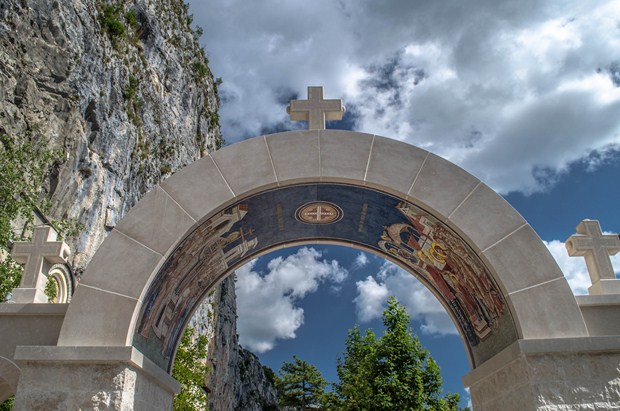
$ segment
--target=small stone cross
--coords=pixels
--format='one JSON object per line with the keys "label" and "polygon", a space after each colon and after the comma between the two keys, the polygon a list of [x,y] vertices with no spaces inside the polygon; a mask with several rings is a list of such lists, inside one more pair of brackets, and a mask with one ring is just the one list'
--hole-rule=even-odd
{"label": "small stone cross", "polygon": [[15,242],[11,251],[11,255],[14,260],[19,263],[25,264],[20,285],[18,288],[14,289],[12,301],[18,303],[48,302],[44,292],[47,278],[47,272],[52,264],[66,262],[69,256],[70,252],[68,245],[63,241],[56,241],[57,237],[57,233],[49,226],[43,226],[34,228],[33,239],[28,242]]}
{"label": "small stone cross", "polygon": [[308,121],[308,130],[325,130],[325,120],[341,120],[345,111],[345,109],[340,99],[331,99],[327,100],[323,99],[323,87],[308,87],[308,100],[291,100],[290,104],[287,108],[287,112],[289,113],[291,120],[298,121]]}
{"label": "small stone cross", "polygon": [[[584,256],[587,268],[593,284],[593,286],[600,288],[601,280],[606,281],[617,282],[611,262],[610,256],[614,255],[620,251],[620,239],[617,234],[603,235],[600,226],[599,221],[586,219],[579,223],[576,228],[577,234],[573,235],[566,240],[565,245],[569,256]],[[608,293],[598,289],[596,293]]]}

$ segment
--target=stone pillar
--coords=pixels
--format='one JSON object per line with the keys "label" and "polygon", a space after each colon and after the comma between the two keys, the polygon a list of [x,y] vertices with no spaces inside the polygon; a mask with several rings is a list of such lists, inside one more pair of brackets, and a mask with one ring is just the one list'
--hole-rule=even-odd
{"label": "stone pillar", "polygon": [[542,340],[519,340],[471,372],[463,378],[463,384],[469,387],[474,411],[489,411],[493,410],[514,411],[530,410],[547,411],[592,410],[620,410],[620,337],[586,337],[582,338],[548,339]]}
{"label": "stone pillar", "polygon": [[62,347],[40,346],[21,346],[16,348],[15,361],[22,371],[15,398],[14,411],[39,410],[141,410],[168,411],[172,410],[173,396],[181,390],[178,382],[132,347]]}

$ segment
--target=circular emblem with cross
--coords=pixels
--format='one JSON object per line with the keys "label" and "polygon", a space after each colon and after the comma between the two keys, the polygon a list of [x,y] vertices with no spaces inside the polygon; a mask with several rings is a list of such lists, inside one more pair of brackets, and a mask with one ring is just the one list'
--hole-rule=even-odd
{"label": "circular emblem with cross", "polygon": [[341,208],[335,204],[327,202],[310,202],[312,203],[307,203],[298,208],[295,214],[297,220],[306,224],[329,224],[334,223],[342,219],[343,215],[343,212]]}

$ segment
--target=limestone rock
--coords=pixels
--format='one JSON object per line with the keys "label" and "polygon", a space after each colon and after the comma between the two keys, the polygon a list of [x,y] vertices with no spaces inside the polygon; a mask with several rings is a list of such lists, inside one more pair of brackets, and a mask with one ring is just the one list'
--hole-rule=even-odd
{"label": "limestone rock", "polygon": [[[51,218],[73,218],[87,227],[78,238],[72,240],[72,264],[80,274],[99,245],[121,217],[151,188],[179,168],[196,160],[208,150],[216,147],[221,139],[217,118],[218,101],[215,82],[206,64],[204,54],[188,24],[186,7],[182,1],[144,0],[112,6],[100,0],[64,1],[32,0],[4,0],[0,6],[0,132],[16,136],[27,136],[35,142],[44,142],[63,153],[61,162],[55,165],[45,189],[52,200]],[[125,34],[112,34],[109,22],[118,22]]]}
{"label": "limestone rock", "polygon": [[235,284],[234,276],[229,276],[222,283],[213,297],[213,303],[219,305],[216,310],[215,329],[216,338],[210,340],[208,361],[212,368],[212,372],[205,383],[210,392],[209,397],[209,409],[221,411],[261,411],[278,410],[277,401],[277,394],[273,383],[269,381],[260,363],[255,355],[239,346],[236,330],[236,307]]}
{"label": "limestone rock", "polygon": [[[190,28],[187,7],[182,0],[138,0],[131,2],[110,2],[103,0],[2,0],[0,4],[0,133],[27,138],[37,144],[43,144],[62,153],[42,188],[52,201],[51,217],[57,219],[74,219],[86,227],[77,238],[67,239],[71,248],[71,263],[79,277],[101,243],[123,215],[150,189],[177,170],[220,146],[222,141],[217,116],[219,105],[217,86],[195,34]],[[220,358],[231,358],[227,365],[236,376],[240,375],[237,360],[254,373],[260,371],[260,363],[251,364],[250,355],[238,346],[233,323],[233,327],[218,335],[218,343],[213,355],[221,365]],[[197,312],[193,321],[201,333],[213,336],[213,307],[208,300]],[[225,313],[217,316],[221,320],[235,317],[234,298],[216,306]],[[253,383],[235,379],[229,392],[243,399],[242,391]],[[108,404],[106,393],[92,397],[97,404]]]}

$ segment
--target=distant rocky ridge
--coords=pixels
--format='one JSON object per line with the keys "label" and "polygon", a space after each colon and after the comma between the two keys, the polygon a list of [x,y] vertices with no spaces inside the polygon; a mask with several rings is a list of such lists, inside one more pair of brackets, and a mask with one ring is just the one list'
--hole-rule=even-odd
{"label": "distant rocky ridge", "polygon": [[[0,133],[44,143],[62,153],[42,191],[52,199],[51,219],[74,219],[86,227],[77,238],[68,239],[72,253],[70,263],[80,276],[100,244],[121,218],[148,191],[175,171],[220,146],[222,141],[219,127],[217,85],[193,29],[183,0],[147,0],[125,1],[91,0],[0,0]],[[212,297],[226,302],[211,306],[209,299],[198,311],[192,323],[208,335],[217,327],[218,343],[213,343],[210,355],[218,371],[223,370],[224,358],[234,380],[225,380],[231,389],[219,388],[223,380],[216,379],[210,383],[214,392],[234,396],[234,400],[222,399],[222,403],[232,404],[230,409],[258,409],[245,407],[247,379],[241,378],[240,363],[247,370],[259,369],[261,365],[237,345],[236,329],[224,326],[227,318],[234,318],[234,299],[221,297],[234,294],[234,282],[231,277]],[[217,326],[209,322],[209,310],[218,321]]]}

